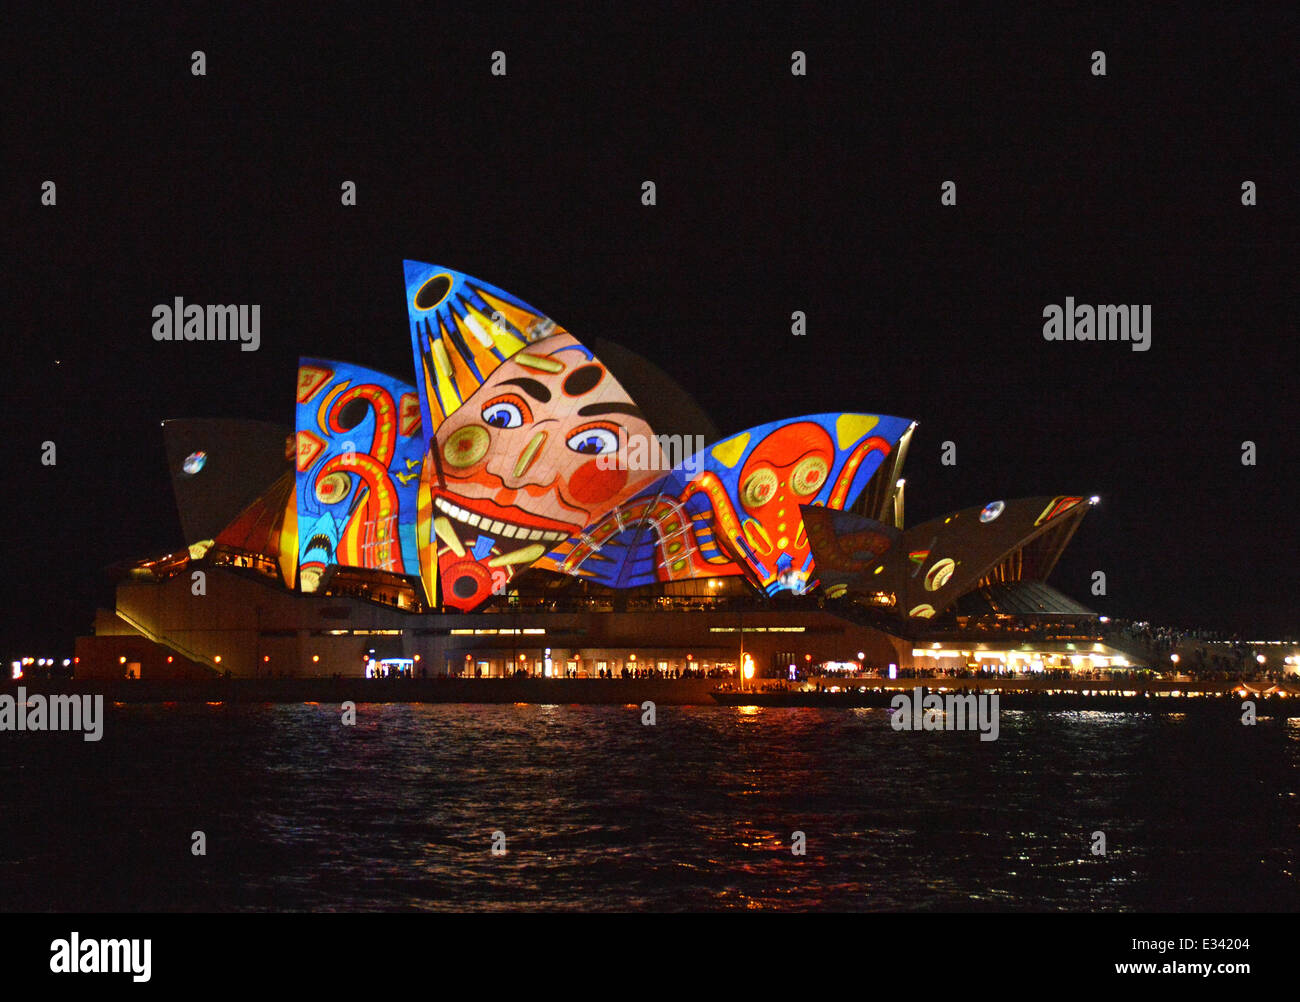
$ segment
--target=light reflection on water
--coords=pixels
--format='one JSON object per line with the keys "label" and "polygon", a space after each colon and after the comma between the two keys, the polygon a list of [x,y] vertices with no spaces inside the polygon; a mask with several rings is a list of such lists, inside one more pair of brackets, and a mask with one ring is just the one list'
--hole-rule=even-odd
{"label": "light reflection on water", "polygon": [[[33,735],[0,735],[0,854],[7,910],[201,909],[308,910],[437,909],[1230,910],[1295,909],[1299,816],[1300,736],[1290,723],[1241,727],[1238,717],[1156,717],[1083,711],[1002,713],[999,741],[980,742],[976,733],[892,731],[885,710],[659,707],[656,726],[643,726],[640,707],[361,704],[355,727],[342,727],[337,706],[115,706],[100,744]],[[207,833],[208,857],[188,855],[193,830]],[[1091,832],[1106,832],[1108,855],[1091,855]],[[489,854],[495,830],[507,833],[507,856]],[[806,856],[789,852],[795,830],[806,833]]]}

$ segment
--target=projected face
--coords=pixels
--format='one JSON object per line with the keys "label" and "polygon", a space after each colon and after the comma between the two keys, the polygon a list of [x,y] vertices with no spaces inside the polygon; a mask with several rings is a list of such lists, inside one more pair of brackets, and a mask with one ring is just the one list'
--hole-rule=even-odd
{"label": "projected face", "polygon": [[810,503],[823,490],[835,458],[834,446],[827,432],[818,425],[807,422],[799,422],[780,427],[757,445],[743,466],[739,479],[739,500],[745,516],[742,523],[746,539],[760,559],[771,568],[778,564],[792,569],[797,574],[804,568],[810,550],[799,506]]}
{"label": "projected face", "polygon": [[638,409],[600,362],[572,336],[561,333],[534,343],[497,368],[483,385],[441,424],[435,438],[444,485],[434,488],[434,529],[439,541],[439,565],[446,603],[463,609],[476,607],[515,573],[584,528],[657,475],[654,470],[625,470],[628,438],[639,435],[652,442],[652,431]]}

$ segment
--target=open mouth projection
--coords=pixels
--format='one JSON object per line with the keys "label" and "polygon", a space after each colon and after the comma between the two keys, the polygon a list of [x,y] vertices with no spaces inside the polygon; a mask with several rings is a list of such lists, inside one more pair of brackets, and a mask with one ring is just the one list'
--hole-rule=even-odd
{"label": "open mouth projection", "polygon": [[333,555],[333,543],[326,534],[317,533],[311,537],[306,547],[303,552],[308,553],[316,549],[320,549],[329,555]]}
{"label": "open mouth projection", "polygon": [[531,528],[480,515],[469,511],[439,497],[434,502],[438,511],[453,520],[485,534],[504,539],[513,539],[524,542],[535,541],[547,543],[557,543],[569,538],[569,533]]}

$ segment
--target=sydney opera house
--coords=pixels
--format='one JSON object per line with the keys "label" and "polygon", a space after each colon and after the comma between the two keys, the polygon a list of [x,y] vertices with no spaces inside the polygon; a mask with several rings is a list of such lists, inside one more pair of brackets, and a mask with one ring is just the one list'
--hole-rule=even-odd
{"label": "sydney opera house", "polygon": [[174,552],[116,567],[116,608],[98,612],[93,635],[77,640],[78,675],[119,677],[441,675],[605,677],[638,671],[722,675],[750,656],[760,677],[922,667],[1034,670],[1123,666],[1123,655],[1099,642],[1096,614],[1045,583],[1091,504],[1081,493],[992,500],[905,528],[902,469],[915,423],[907,418],[859,412],[809,414],[719,436],[705,412],[666,373],[618,344],[579,339],[519,298],[454,270],[407,261],[405,283],[414,361],[414,383],[351,363],[304,357],[298,367],[293,429],[240,419],[165,421],[163,437],[184,539]]}

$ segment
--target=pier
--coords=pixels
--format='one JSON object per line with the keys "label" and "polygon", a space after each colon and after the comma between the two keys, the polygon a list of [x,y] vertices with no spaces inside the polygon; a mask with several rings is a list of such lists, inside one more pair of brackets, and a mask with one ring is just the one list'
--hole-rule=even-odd
{"label": "pier", "polygon": [[[1158,679],[1143,683],[1094,679],[904,677],[900,678],[815,679],[800,684],[757,679],[741,689],[736,683],[704,678],[595,679],[591,678],[467,678],[453,677],[384,679],[303,677],[297,678],[188,680],[88,679],[27,680],[23,684],[29,694],[95,693],[119,704],[200,703],[320,703],[364,702],[509,704],[638,705],[649,699],[660,706],[887,707],[896,693],[910,693],[918,686],[929,692],[965,691],[999,693],[1003,709],[1070,710],[1178,713],[1207,706],[1239,714],[1242,700],[1254,699],[1258,715],[1300,716],[1300,683],[1287,683]],[[17,693],[17,682],[0,685],[0,692]]]}

